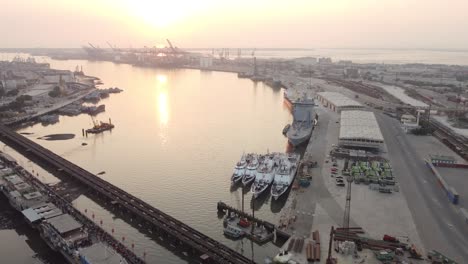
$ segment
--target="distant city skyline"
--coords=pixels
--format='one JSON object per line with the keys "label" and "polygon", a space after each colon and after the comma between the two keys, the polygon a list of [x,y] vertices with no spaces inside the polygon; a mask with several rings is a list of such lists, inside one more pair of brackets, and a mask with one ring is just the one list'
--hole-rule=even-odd
{"label": "distant city skyline", "polygon": [[215,47],[240,48],[364,48],[466,50],[468,46],[468,36],[465,31],[468,26],[465,12],[468,8],[468,1],[454,0],[449,2],[430,0],[384,0],[380,1],[368,0],[297,0],[283,1],[275,0],[199,1],[177,0],[166,1],[154,0],[104,0],[94,1],[90,0],[72,1],[48,0],[38,1],[30,0],[14,1],[0,0],[1,10],[0,34],[3,36],[0,48],[77,48],[90,42],[101,47],[108,47],[106,41],[121,48],[166,45],[165,38],[171,39],[176,46],[183,48],[208,48]]}

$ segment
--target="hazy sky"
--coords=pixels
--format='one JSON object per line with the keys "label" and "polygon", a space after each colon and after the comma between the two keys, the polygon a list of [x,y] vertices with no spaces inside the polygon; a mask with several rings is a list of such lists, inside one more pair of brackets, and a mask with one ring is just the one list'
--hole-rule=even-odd
{"label": "hazy sky", "polygon": [[154,46],[168,38],[181,48],[196,47],[235,47],[342,48],[435,48],[468,49],[468,0],[232,0],[73,0],[0,0],[0,47],[79,47],[90,42],[101,47],[107,46],[106,40],[120,47],[131,47]]}

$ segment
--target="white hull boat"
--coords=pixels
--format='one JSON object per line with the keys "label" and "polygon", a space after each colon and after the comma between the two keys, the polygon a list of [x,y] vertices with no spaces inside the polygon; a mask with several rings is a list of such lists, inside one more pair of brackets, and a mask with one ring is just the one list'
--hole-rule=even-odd
{"label": "white hull boat", "polygon": [[278,168],[275,174],[273,184],[271,190],[272,199],[277,200],[281,196],[288,190],[292,183],[295,177],[298,167],[298,165],[300,158],[299,154],[291,153],[290,154],[282,155],[279,161]]}
{"label": "white hull boat", "polygon": [[273,181],[273,179],[275,171],[274,162],[272,158],[267,156],[260,166],[259,167],[256,174],[255,180],[251,188],[251,192],[252,192],[254,198],[258,197],[269,188]]}
{"label": "white hull boat", "polygon": [[250,154],[247,159],[248,163],[244,176],[242,179],[242,184],[245,186],[249,185],[251,183],[255,180],[256,176],[256,173],[259,166],[259,164],[262,159],[261,155],[260,157],[255,154]]}
{"label": "white hull boat", "polygon": [[245,158],[245,155],[243,155],[241,159],[242,160],[238,162],[235,167],[234,170],[233,174],[231,178],[231,184],[236,184],[240,182],[243,178],[245,174],[247,165],[247,162]]}

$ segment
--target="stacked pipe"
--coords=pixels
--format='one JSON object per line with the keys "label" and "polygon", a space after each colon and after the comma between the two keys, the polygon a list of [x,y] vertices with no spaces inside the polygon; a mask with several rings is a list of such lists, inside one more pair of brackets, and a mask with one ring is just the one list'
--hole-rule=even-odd
{"label": "stacked pipe", "polygon": [[357,243],[360,243],[363,247],[374,250],[389,249],[394,250],[398,248],[407,248],[407,244],[402,243],[398,242],[392,242],[381,240],[377,240],[358,236],[357,234],[348,233],[346,229],[335,230],[334,240],[337,241],[353,241]]}
{"label": "stacked pipe", "polygon": [[314,248],[311,242],[310,241],[307,245],[306,250],[307,261],[313,261],[315,260],[314,249]]}
{"label": "stacked pipe", "polygon": [[313,249],[314,253],[314,257],[315,261],[320,261],[320,244],[315,244]]}
{"label": "stacked pipe", "polygon": [[292,250],[296,240],[295,238],[292,238],[289,243],[288,246],[288,251],[291,252],[291,250]]}

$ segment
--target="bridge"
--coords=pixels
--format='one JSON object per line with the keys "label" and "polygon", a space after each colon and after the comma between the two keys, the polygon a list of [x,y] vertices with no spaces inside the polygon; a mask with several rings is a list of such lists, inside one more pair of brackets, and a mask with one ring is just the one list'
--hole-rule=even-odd
{"label": "bridge", "polygon": [[238,252],[196,230],[150,205],[138,198],[115,186],[80,167],[21,135],[0,123],[0,140],[24,155],[30,155],[54,169],[72,177],[109,200],[114,204],[128,211],[129,214],[139,220],[152,233],[157,233],[162,237],[167,239],[179,250],[184,251],[193,256],[201,263],[227,263],[238,264],[255,263],[254,261],[244,256]]}

